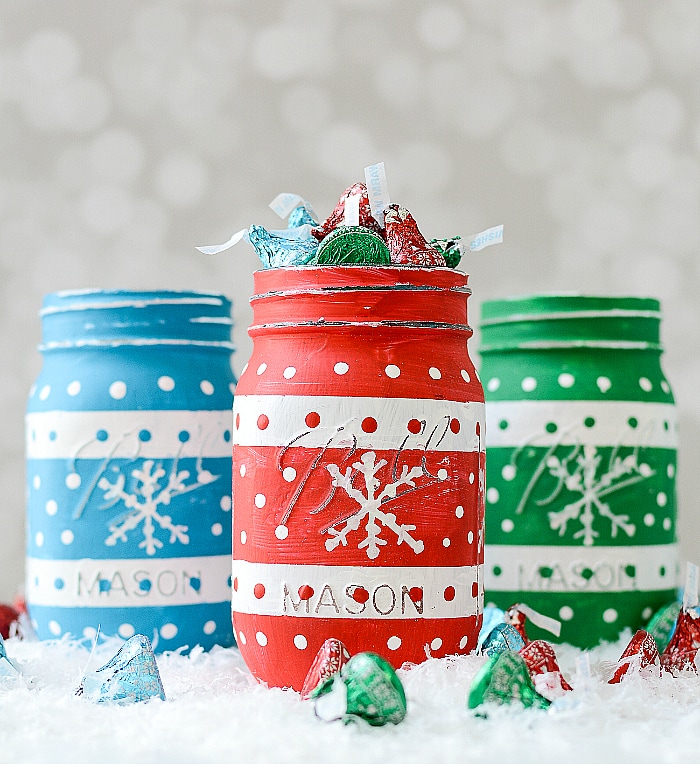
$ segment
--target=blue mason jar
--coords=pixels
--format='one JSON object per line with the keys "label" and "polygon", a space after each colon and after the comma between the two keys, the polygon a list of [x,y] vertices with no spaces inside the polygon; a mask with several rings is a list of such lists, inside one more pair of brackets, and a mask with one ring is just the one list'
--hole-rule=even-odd
{"label": "blue mason jar", "polygon": [[30,394],[26,422],[27,524],[26,598],[30,616],[40,639],[93,637],[96,632],[128,638],[141,632],[153,640],[157,650],[233,644],[230,610],[231,540],[231,411],[234,383],[231,367],[231,302],[222,295],[188,291],[129,291],[81,290],[47,294],[41,310],[43,369]]}

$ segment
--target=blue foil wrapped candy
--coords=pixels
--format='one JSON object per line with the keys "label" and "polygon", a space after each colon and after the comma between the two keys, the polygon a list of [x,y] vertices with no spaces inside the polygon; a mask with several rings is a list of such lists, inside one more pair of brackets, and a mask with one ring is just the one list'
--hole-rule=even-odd
{"label": "blue foil wrapped candy", "polygon": [[138,634],[130,638],[109,661],[93,673],[84,676],[76,693],[96,703],[111,702],[122,705],[149,700],[154,697],[159,697],[162,701],[166,698],[156,661],[149,639],[143,635]]}
{"label": "blue foil wrapped candy", "polygon": [[247,235],[248,240],[255,249],[265,269],[307,264],[313,259],[318,249],[318,242],[311,234],[311,225],[307,223],[299,226],[277,231],[269,231],[262,226],[252,225],[249,229]]}
{"label": "blue foil wrapped candy", "polygon": [[482,644],[481,651],[484,655],[492,656],[509,650],[518,653],[525,645],[525,641],[519,632],[510,624],[502,623],[496,625],[484,640]]}

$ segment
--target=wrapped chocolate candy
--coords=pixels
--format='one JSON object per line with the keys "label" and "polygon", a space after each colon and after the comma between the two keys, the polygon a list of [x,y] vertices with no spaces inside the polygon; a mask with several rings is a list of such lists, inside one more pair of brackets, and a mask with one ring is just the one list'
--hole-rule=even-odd
{"label": "wrapped chocolate candy", "polygon": [[354,655],[341,669],[340,673],[330,677],[323,682],[310,695],[315,700],[314,709],[317,716],[324,721],[342,720],[347,723],[359,719],[366,721],[372,726],[381,726],[388,723],[399,724],[406,716],[406,699],[404,689],[396,673],[389,663],[377,654],[366,652]]}
{"label": "wrapped chocolate candy", "polygon": [[138,634],[130,638],[108,662],[94,672],[84,676],[75,694],[84,697],[96,703],[113,702],[121,705],[144,701],[157,697],[162,700],[166,699],[164,690],[151,644],[146,636]]}
{"label": "wrapped chocolate candy", "polygon": [[[361,183],[355,183],[342,193],[333,211],[323,223],[311,229],[313,236],[320,242],[339,226],[350,225],[359,225],[382,236],[382,228],[372,214],[370,202],[366,186]],[[347,201],[352,198],[352,203]]]}
{"label": "wrapped chocolate candy", "polygon": [[696,658],[700,644],[700,614],[696,609],[680,610],[674,632],[668,644],[661,655],[661,666],[670,671],[681,671],[687,668],[697,672]]}
{"label": "wrapped chocolate candy", "polygon": [[511,650],[491,656],[477,674],[470,689],[467,705],[469,709],[475,709],[486,704],[506,705],[518,703],[525,707],[547,708],[551,702],[538,693],[533,683],[526,663],[522,656]]}
{"label": "wrapped chocolate candy", "polygon": [[328,638],[323,643],[313,662],[305,679],[301,692],[301,697],[305,699],[309,698],[317,686],[340,671],[350,658],[350,653],[340,639]]}
{"label": "wrapped chocolate candy", "polygon": [[361,226],[339,226],[323,239],[319,246],[313,264],[324,265],[339,265],[370,264],[387,265],[391,262],[389,250],[382,237],[370,230]]}
{"label": "wrapped chocolate candy", "polygon": [[318,242],[310,235],[311,227],[306,224],[295,228],[276,231],[269,231],[262,226],[256,225],[251,226],[247,234],[247,238],[254,248],[265,268],[275,268],[279,267],[308,264],[315,256],[318,249]]}
{"label": "wrapped chocolate candy", "polygon": [[429,244],[418,228],[416,221],[407,209],[396,204],[392,204],[385,211],[385,235],[391,258],[391,262],[397,265],[406,265],[430,267],[444,267],[446,263],[445,258],[439,251]]}
{"label": "wrapped chocolate candy", "polygon": [[481,653],[491,656],[510,650],[516,652],[520,651],[526,644],[522,636],[515,627],[510,624],[502,623],[495,626],[483,641],[481,649]]}
{"label": "wrapped chocolate candy", "polygon": [[543,640],[533,640],[520,650],[520,655],[525,661],[536,689],[541,694],[550,701],[573,689],[563,676],[557,661],[554,649],[549,643]]}
{"label": "wrapped chocolate candy", "polygon": [[658,610],[651,618],[646,626],[645,630],[654,637],[659,652],[663,652],[672,637],[681,608],[681,604],[678,600],[669,603]]}
{"label": "wrapped chocolate candy", "polygon": [[612,677],[608,684],[617,684],[629,674],[636,671],[640,672],[651,667],[656,667],[656,674],[660,674],[660,657],[655,640],[647,631],[640,629],[635,634],[623,652]]}

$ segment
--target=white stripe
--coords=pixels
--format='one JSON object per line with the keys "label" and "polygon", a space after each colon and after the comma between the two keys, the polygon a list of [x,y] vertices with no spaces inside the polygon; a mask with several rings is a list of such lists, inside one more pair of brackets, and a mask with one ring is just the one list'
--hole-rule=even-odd
{"label": "white stripe", "polygon": [[[227,580],[230,567],[230,556],[224,556],[149,559],[77,560],[51,560],[28,558],[26,562],[26,597],[30,604],[61,607],[132,607],[171,606],[225,602],[231,598]],[[100,591],[99,580],[110,581],[110,591]],[[148,579],[152,584],[148,591],[139,587],[139,582]],[[200,580],[199,591],[190,584],[192,576]],[[65,585],[60,589],[55,586],[56,579],[61,579]]]}
{"label": "white stripe", "polygon": [[[669,404],[620,401],[541,401],[518,401],[486,402],[487,430],[486,441],[487,447],[516,447],[524,445],[547,447],[554,445],[638,446],[673,449],[677,447],[676,406]],[[557,425],[557,431],[551,434],[545,429],[550,422]],[[589,417],[595,420],[595,424],[588,428],[584,423]],[[634,429],[628,422],[632,417],[638,421]],[[507,422],[506,428],[500,425]]]}
{"label": "white stripe", "polygon": [[537,313],[521,313],[480,320],[480,327],[523,322],[596,318],[625,318],[636,317],[661,319],[661,311],[613,308],[608,310],[601,309]]}
{"label": "white stripe", "polygon": [[[26,418],[26,454],[28,459],[58,459],[151,458],[198,457],[205,458],[230,457],[232,445],[224,440],[223,433],[232,427],[231,411],[148,410],[144,411],[53,411],[28,414]],[[149,441],[139,440],[139,434],[144,429],[152,435]],[[97,432],[103,429],[108,435],[107,440],[98,440]],[[189,432],[189,440],[183,443],[180,439],[181,432]]]}
{"label": "white stripe", "polygon": [[[318,396],[249,396],[237,395],[234,400],[234,417],[240,413],[240,427],[234,431],[234,440],[238,445],[279,447],[291,444],[313,448],[323,447],[332,439],[331,447],[344,447],[355,443],[359,449],[397,449],[408,435],[405,448],[428,449],[432,451],[479,451],[480,441],[476,434],[476,422],[484,428],[484,403],[421,399]],[[377,421],[377,430],[372,433],[362,432],[362,421],[369,416]],[[407,427],[410,420],[424,421],[423,433],[411,435]],[[304,420],[311,411],[320,417],[320,425],[311,429]],[[264,430],[259,429],[258,416],[265,414],[270,422]],[[451,419],[458,419],[461,425],[456,435],[449,427]]]}
{"label": "white stripe", "polygon": [[[640,546],[603,546],[597,547],[509,545],[487,545],[485,547],[485,589],[493,591],[610,592],[663,590],[675,588],[678,580],[678,551],[677,544]],[[542,576],[539,572],[542,567],[552,569],[552,576]],[[589,579],[580,574],[586,569],[594,572]],[[628,566],[635,566],[635,576],[629,576]],[[502,569],[499,575],[494,575],[494,567]],[[665,575],[661,575],[661,568],[665,569]]]}
{"label": "white stripe", "polygon": [[[234,587],[232,595],[232,608],[234,612],[267,615],[285,615],[308,618],[410,619],[421,618],[459,618],[474,615],[481,611],[481,590],[477,598],[472,597],[472,585],[482,578],[481,566],[444,567],[379,567],[267,564],[233,560]],[[408,592],[416,586],[423,589],[422,615],[410,599]],[[354,587],[363,587],[370,596],[363,606],[352,598]],[[306,585],[315,592],[307,601],[300,601],[299,588]],[[258,598],[255,594],[256,583],[264,585],[264,595]],[[453,586],[454,596],[453,600],[445,599],[445,590]]]}

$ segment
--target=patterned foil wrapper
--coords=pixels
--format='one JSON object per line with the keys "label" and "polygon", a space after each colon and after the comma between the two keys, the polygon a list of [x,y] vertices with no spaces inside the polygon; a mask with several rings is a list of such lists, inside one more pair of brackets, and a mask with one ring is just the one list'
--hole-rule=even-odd
{"label": "patterned foil wrapper", "polygon": [[512,624],[503,623],[496,625],[483,641],[481,650],[482,654],[492,656],[510,650],[516,652],[520,651],[526,644],[522,636]]}
{"label": "patterned foil wrapper", "polygon": [[506,651],[491,656],[477,674],[470,689],[467,704],[469,709],[476,709],[485,704],[504,705],[519,703],[526,708],[532,707],[546,709],[551,702],[537,692],[533,683],[526,663],[522,656],[511,650]]}

